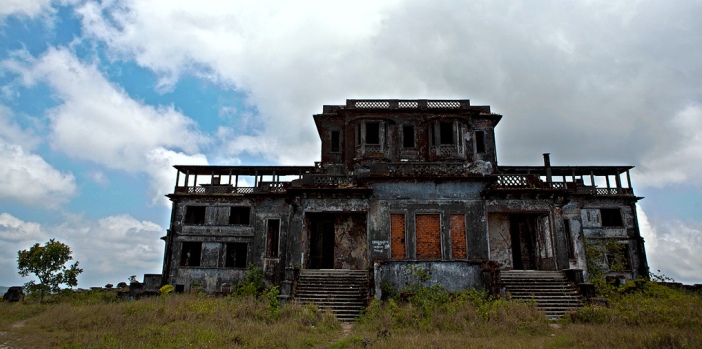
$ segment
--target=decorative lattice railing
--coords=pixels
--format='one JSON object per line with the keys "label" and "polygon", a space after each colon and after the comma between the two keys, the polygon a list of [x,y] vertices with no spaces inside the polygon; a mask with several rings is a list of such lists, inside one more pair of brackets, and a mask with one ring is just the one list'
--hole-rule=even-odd
{"label": "decorative lattice railing", "polygon": [[578,194],[601,195],[633,195],[633,191],[629,188],[599,188],[591,186],[579,186],[572,182],[554,182],[548,183],[543,181],[536,176],[530,175],[498,175],[498,180],[493,186],[494,189],[526,189],[530,188],[537,189],[553,189],[568,190]]}
{"label": "decorative lattice railing", "polygon": [[349,107],[361,109],[402,109],[417,108],[440,109],[455,109],[466,108],[470,106],[468,100],[350,100]]}

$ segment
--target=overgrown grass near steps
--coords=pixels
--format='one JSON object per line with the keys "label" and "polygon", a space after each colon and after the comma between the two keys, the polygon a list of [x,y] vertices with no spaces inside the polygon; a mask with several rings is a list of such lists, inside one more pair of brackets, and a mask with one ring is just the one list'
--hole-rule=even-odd
{"label": "overgrown grass near steps", "polygon": [[108,295],[96,293],[65,297],[53,303],[37,304],[0,303],[0,343],[10,347],[111,348],[415,348],[702,348],[702,295],[648,283],[642,283],[610,290],[610,307],[585,307],[581,311],[554,323],[549,321],[529,304],[490,299],[479,292],[467,292],[452,296],[439,289],[418,289],[407,303],[396,300],[371,303],[365,315],[346,332],[332,314],[323,312],[312,306],[289,305],[277,310],[265,301],[247,297],[211,297],[199,295],[174,295],[130,302],[116,301]]}

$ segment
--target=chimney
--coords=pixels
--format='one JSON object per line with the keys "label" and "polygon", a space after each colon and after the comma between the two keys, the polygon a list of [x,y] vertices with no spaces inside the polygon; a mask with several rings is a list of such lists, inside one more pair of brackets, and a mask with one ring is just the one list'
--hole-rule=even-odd
{"label": "chimney", "polygon": [[552,179],[552,173],[550,159],[550,153],[544,153],[543,156],[544,162],[544,166],[546,169],[546,179],[547,183],[551,183]]}

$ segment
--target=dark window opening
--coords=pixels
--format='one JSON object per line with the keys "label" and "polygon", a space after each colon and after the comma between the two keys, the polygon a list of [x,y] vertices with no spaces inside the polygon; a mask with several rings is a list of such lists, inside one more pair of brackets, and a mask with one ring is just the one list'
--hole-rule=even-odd
{"label": "dark window opening", "polygon": [[380,144],[380,123],[378,122],[369,122],[365,124],[366,128],[365,143],[368,144]]}
{"label": "dark window opening", "polygon": [[331,131],[331,152],[337,153],[340,152],[340,131]]}
{"label": "dark window opening", "polygon": [[600,212],[602,224],[603,227],[623,227],[623,222],[620,209],[600,209]]}
{"label": "dark window opening", "polygon": [[183,242],[182,244],[181,253],[180,266],[190,266],[195,267],[200,266],[201,253],[202,247],[202,242]]}
{"label": "dark window opening", "polygon": [[270,258],[278,258],[279,254],[279,244],[280,224],[280,220],[276,219],[269,219],[267,222],[267,251],[266,255]]}
{"label": "dark window opening", "polygon": [[441,122],[440,125],[440,144],[445,145],[454,144],[454,140],[453,123],[445,122]]}
{"label": "dark window opening", "polygon": [[184,285],[180,284],[176,284],[175,287],[175,292],[178,293],[184,293]]}
{"label": "dark window opening", "polygon": [[206,210],[206,206],[186,206],[186,213],[184,219],[184,224],[204,224],[205,222]]}
{"label": "dark window opening", "polygon": [[225,267],[232,268],[246,268],[247,247],[247,243],[226,243]]}
{"label": "dark window opening", "polygon": [[403,135],[403,147],[406,148],[411,148],[415,147],[415,131],[414,126],[410,125],[406,125],[402,127]]}
{"label": "dark window opening", "polygon": [[575,256],[574,252],[575,248],[573,242],[573,238],[571,235],[570,219],[566,219],[565,221],[564,219],[564,232],[566,236],[567,242],[567,246],[568,258],[572,259],[576,257]]}
{"label": "dark window opening", "polygon": [[232,225],[238,224],[239,225],[249,225],[250,208],[248,207],[236,206],[231,208],[229,219],[229,224]]}
{"label": "dark window opening", "polygon": [[629,258],[628,248],[628,244],[618,244],[614,243],[616,244],[609,245],[605,254],[606,260],[607,265],[610,271],[615,272],[627,271],[631,270],[631,262]]}
{"label": "dark window opening", "polygon": [[485,136],[484,131],[477,131],[475,132],[476,144],[476,152],[479,153],[485,153],[486,149],[485,148]]}

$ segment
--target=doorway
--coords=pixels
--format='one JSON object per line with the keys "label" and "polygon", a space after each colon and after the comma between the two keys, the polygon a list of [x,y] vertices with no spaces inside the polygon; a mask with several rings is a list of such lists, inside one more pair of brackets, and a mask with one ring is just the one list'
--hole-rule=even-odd
{"label": "doorway", "polygon": [[336,212],[332,213],[322,212],[320,213],[306,213],[306,221],[309,232],[309,257],[308,268],[313,269],[364,269],[368,268],[367,245],[367,212]]}
{"label": "doorway", "polygon": [[334,223],[333,216],[319,214],[315,214],[310,217],[310,269],[334,269]]}
{"label": "doorway", "polygon": [[553,255],[548,214],[538,213],[540,214],[510,214],[510,233],[512,253],[513,268],[519,270],[549,270],[553,268]]}

